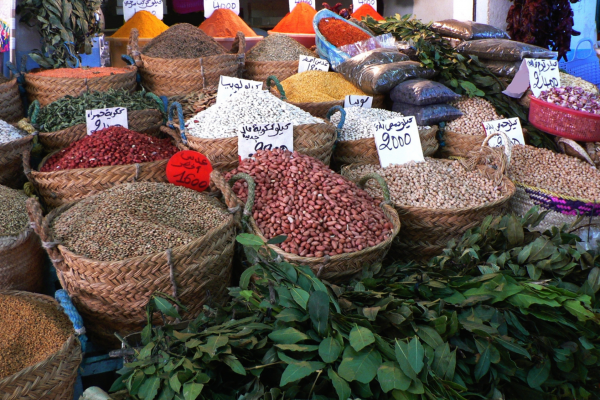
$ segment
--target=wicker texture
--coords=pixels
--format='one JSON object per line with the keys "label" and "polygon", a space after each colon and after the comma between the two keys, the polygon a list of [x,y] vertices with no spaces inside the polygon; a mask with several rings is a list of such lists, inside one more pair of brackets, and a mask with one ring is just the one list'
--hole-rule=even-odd
{"label": "wicker texture", "polygon": [[27,227],[24,231],[17,236],[13,237],[0,237],[0,290],[20,290],[32,292],[36,292],[41,290],[43,282],[43,272],[45,261],[45,253],[42,247],[38,236],[31,228]]}
{"label": "wicker texture", "polygon": [[449,130],[445,130],[443,136],[444,145],[440,149],[442,157],[465,157],[472,151],[481,146],[486,137],[485,135],[474,135],[462,134]]}
{"label": "wicker texture", "polygon": [[261,62],[257,61],[245,61],[245,69],[242,78],[257,81],[263,81],[266,85],[266,81],[269,76],[277,76],[280,80],[284,80],[298,72],[299,61],[265,61]]}
{"label": "wicker texture", "polygon": [[2,144],[0,144],[0,185],[2,185],[17,189],[21,189],[26,179],[23,170],[22,154],[30,148],[33,136],[29,135],[21,139]]}
{"label": "wicker texture", "polygon": [[[0,400],[60,400],[73,399],[74,387],[82,357],[81,346],[74,332],[63,345],[61,349],[46,359],[34,365],[28,367],[12,375],[0,380]],[[0,291],[1,294],[16,296],[41,302],[54,304],[59,307],[58,302],[48,296],[18,291]]]}
{"label": "wicker texture", "polygon": [[104,92],[110,89],[124,89],[130,91],[134,91],[137,86],[136,76],[137,74],[137,67],[133,66],[127,66],[127,72],[94,78],[51,77],[43,76],[33,73],[25,73],[25,87],[30,103],[37,99],[42,107],[67,95],[76,97],[85,92],[93,92],[95,91]]}
{"label": "wicker texture", "polygon": [[600,115],[590,113],[582,111],[578,111],[552,104],[531,96],[531,101],[529,111],[529,120],[532,125],[545,132],[558,136],[578,141],[591,142],[600,141]]}
{"label": "wicker texture", "polygon": [[3,120],[7,122],[16,122],[24,116],[23,107],[20,96],[18,86],[17,79],[15,78],[0,85],[0,120]]}

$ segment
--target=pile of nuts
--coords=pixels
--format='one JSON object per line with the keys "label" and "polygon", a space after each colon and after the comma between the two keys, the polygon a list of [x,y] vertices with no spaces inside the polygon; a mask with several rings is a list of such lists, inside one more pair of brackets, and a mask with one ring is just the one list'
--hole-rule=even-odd
{"label": "pile of nuts", "polygon": [[588,92],[595,94],[599,94],[598,88],[593,84],[583,79],[566,73],[560,72],[560,78],[561,86],[564,87],[570,86],[575,87],[579,87],[583,89]]}
{"label": "pile of nuts", "polygon": [[140,182],[140,183],[120,185],[82,200],[52,221],[51,227],[54,238],[76,254],[99,261],[114,261],[156,253],[187,244],[203,236],[210,230],[224,223],[230,216],[225,207],[212,197],[184,187],[161,183]]}
{"label": "pile of nuts", "polygon": [[504,119],[504,117],[497,114],[493,105],[485,99],[478,97],[469,98],[465,97],[449,104],[459,109],[463,113],[462,117],[450,122],[446,125],[446,129],[460,134],[475,135],[485,135],[485,131],[483,127],[484,122]]}
{"label": "pile of nuts", "polygon": [[25,230],[29,222],[26,206],[27,197],[23,191],[16,190],[0,185],[0,237],[11,236],[16,236]]}
{"label": "pile of nuts", "polygon": [[64,344],[73,333],[73,328],[67,316],[59,310],[55,305],[12,295],[0,294],[0,380],[44,360],[61,349]]}
{"label": "pile of nuts", "polygon": [[[239,167],[228,174],[227,179],[237,173],[246,173],[252,176],[256,183],[256,190],[253,217],[265,237],[270,238],[280,235],[287,235],[287,240],[279,246],[285,251],[304,257],[319,257],[355,252],[374,246],[388,238],[393,227],[373,198],[347,179],[335,173],[322,163],[308,156],[277,149],[272,151],[258,151],[253,158],[244,160]],[[247,198],[248,192],[246,183],[237,182],[233,188],[236,193],[244,202]]]}
{"label": "pile of nuts", "polygon": [[27,134],[26,133],[14,127],[10,124],[0,119],[0,144],[7,143],[16,140],[20,139]]}
{"label": "pile of nuts", "polygon": [[[392,201],[396,204],[401,206],[424,207],[434,209],[455,209],[479,206],[499,199],[505,196],[500,188],[496,187],[493,182],[482,175],[477,169],[470,171],[466,169],[457,161],[440,160],[426,157],[424,162],[417,163],[413,162],[401,165],[392,165],[382,169],[376,165],[361,165],[348,171],[349,179],[356,180],[369,173],[376,173],[383,177],[388,185]],[[374,197],[382,198],[382,192],[378,184],[372,180],[366,186],[366,191]]]}
{"label": "pile of nuts", "polygon": [[516,182],[550,191],[556,193],[593,201],[600,201],[600,171],[580,159],[548,150],[527,145],[513,146],[508,173],[510,178]]}
{"label": "pile of nuts", "polygon": [[104,166],[124,165],[156,161],[169,158],[179,150],[171,144],[170,139],[158,139],[117,126],[113,126],[96,132],[91,135],[73,143],[66,148],[51,156],[41,168],[41,172],[47,172],[80,168],[92,168]]}

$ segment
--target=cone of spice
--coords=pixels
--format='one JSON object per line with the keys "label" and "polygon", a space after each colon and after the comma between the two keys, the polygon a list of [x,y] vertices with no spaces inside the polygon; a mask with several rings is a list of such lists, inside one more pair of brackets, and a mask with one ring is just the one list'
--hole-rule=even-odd
{"label": "cone of spice", "polygon": [[301,2],[276,25],[270,32],[305,34],[315,34],[313,26],[313,19],[316,13],[316,10],[308,4]]}
{"label": "cone of spice", "polygon": [[359,21],[361,21],[363,16],[364,17],[369,16],[378,21],[386,19],[378,13],[370,4],[364,4],[358,8],[351,16],[351,18],[353,18]]}
{"label": "cone of spice", "polygon": [[133,17],[129,19],[126,23],[111,36],[113,38],[129,38],[131,29],[136,28],[139,32],[139,38],[154,38],[170,28],[154,15],[147,11],[142,10],[135,13]]}
{"label": "cone of spice", "polygon": [[174,59],[178,58],[189,59],[225,54],[226,50],[211,37],[202,30],[190,24],[182,23],[173,26],[155,38],[147,45],[142,49],[142,54],[155,58]]}
{"label": "cone of spice", "polygon": [[220,38],[234,38],[238,32],[242,32],[246,38],[258,36],[239,16],[229,9],[223,9],[216,9],[210,17],[200,24],[199,28],[211,37]]}

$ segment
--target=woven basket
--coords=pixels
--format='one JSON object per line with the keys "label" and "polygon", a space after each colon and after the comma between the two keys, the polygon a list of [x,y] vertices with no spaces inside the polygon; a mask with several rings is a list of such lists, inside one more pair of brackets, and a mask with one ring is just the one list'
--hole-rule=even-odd
{"label": "woven basket", "polygon": [[[357,252],[321,257],[303,257],[284,251],[276,245],[266,245],[286,261],[298,265],[308,266],[320,277],[331,282],[340,282],[362,270],[365,265],[371,265],[382,261],[390,248],[393,240],[398,234],[401,224],[397,212],[385,201],[380,204],[384,214],[393,227],[391,235],[384,241],[376,245]],[[248,174],[236,174],[228,181],[231,186],[239,179],[243,179],[247,181],[249,189],[248,199],[245,207],[251,210],[253,206],[255,185],[253,180]],[[266,243],[268,240],[263,234],[250,213],[245,215],[247,228],[254,234],[258,236]],[[384,191],[388,196],[385,200],[389,201],[389,192],[384,180],[379,180],[383,185]]]}
{"label": "woven basket", "polygon": [[[444,144],[440,147],[440,155],[445,158],[454,157],[467,157],[469,153],[478,149],[486,139],[486,135],[471,135],[459,133],[446,129],[443,134],[443,140]],[[526,129],[522,129],[523,134],[526,144],[529,138]]]}
{"label": "woven basket", "polygon": [[284,80],[298,72],[299,61],[267,61],[263,62],[255,61],[246,61],[243,76],[243,78],[256,81],[261,81],[267,84],[267,79],[271,76],[277,76],[280,80]]}
{"label": "woven basket", "polygon": [[[79,341],[74,332],[58,351],[46,359],[34,365],[28,367],[12,375],[0,380],[0,400],[60,400],[73,399],[74,393],[74,387],[82,357],[81,346]],[[1,294],[21,297],[30,300],[53,304],[59,307],[58,302],[49,296],[17,291],[0,291]]]}
{"label": "woven basket", "polygon": [[0,85],[0,120],[3,120],[7,122],[15,122],[19,120],[23,117],[23,105],[20,97],[17,79],[15,78]]}
{"label": "woven basket", "polygon": [[0,145],[0,185],[7,186],[16,189],[21,189],[26,180],[23,170],[22,154],[26,152],[31,147],[31,143],[33,140],[33,135],[29,135],[20,139],[6,143]]}
{"label": "woven basket", "polygon": [[[181,106],[177,103],[172,103],[170,107],[168,127],[162,127],[161,130],[172,137],[180,150],[195,150],[205,155],[211,163],[213,168],[222,172],[227,172],[237,167],[239,162],[238,149],[238,137],[212,139],[187,136],[184,123],[180,122],[179,129],[173,125],[173,118],[174,110],[177,109],[179,121],[183,121]],[[317,159],[327,165],[330,163],[337,134],[337,129],[341,129],[343,120],[337,128],[330,123],[294,125],[293,129],[294,143],[294,151],[305,154]]]}
{"label": "woven basket", "polygon": [[38,236],[29,226],[16,237],[0,237],[0,290],[20,290],[32,292],[36,292],[42,290],[43,280],[43,271],[46,258]]}
{"label": "woven basket", "polygon": [[70,95],[75,97],[85,92],[93,92],[95,91],[104,92],[110,89],[124,89],[130,91],[134,91],[137,86],[137,67],[133,66],[128,66],[122,69],[127,72],[95,78],[84,78],[54,77],[43,76],[33,73],[25,73],[25,88],[30,102],[38,100],[41,106],[47,105],[65,96]]}
{"label": "woven basket", "polygon": [[232,48],[232,54],[227,54],[189,59],[165,59],[146,56],[139,52],[137,29],[132,29],[130,39],[131,55],[135,60],[140,69],[142,84],[147,90],[159,96],[170,96],[182,95],[208,87],[218,86],[221,76],[241,77],[244,66],[245,50],[245,36],[239,31]]}
{"label": "woven basket", "polygon": [[[121,261],[97,261],[80,256],[54,241],[50,228],[51,222],[78,202],[68,203],[52,211],[43,219],[39,203],[33,199],[28,200],[28,211],[38,233],[43,241],[57,271],[62,286],[66,289],[85,321],[89,336],[101,343],[110,346],[120,345],[113,334],[118,331],[122,336],[139,331],[146,325],[145,307],[154,291],[172,294],[189,310],[181,315],[185,320],[194,318],[202,312],[204,303],[214,302],[226,295],[230,282],[235,240],[239,224],[240,212],[233,213],[227,221],[209,231],[206,235],[184,245],[158,253],[126,259]],[[228,186],[216,186],[222,191],[225,204],[231,209],[238,209],[239,200]],[[161,321],[157,316],[157,323]]]}

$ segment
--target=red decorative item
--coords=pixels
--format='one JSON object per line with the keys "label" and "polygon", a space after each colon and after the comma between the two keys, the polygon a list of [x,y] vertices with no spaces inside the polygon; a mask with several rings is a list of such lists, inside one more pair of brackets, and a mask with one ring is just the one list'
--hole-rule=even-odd
{"label": "red decorative item", "polygon": [[190,150],[185,150],[177,153],[168,160],[166,171],[167,179],[171,184],[182,186],[201,192],[205,190],[209,187],[210,175],[213,169],[211,164],[207,157],[198,152]]}
{"label": "red decorative item", "polygon": [[529,120],[532,125],[545,132],[558,136],[577,141],[592,142],[600,141],[600,115],[594,114],[587,112],[574,110],[544,101],[530,95],[531,102],[529,112]]}

